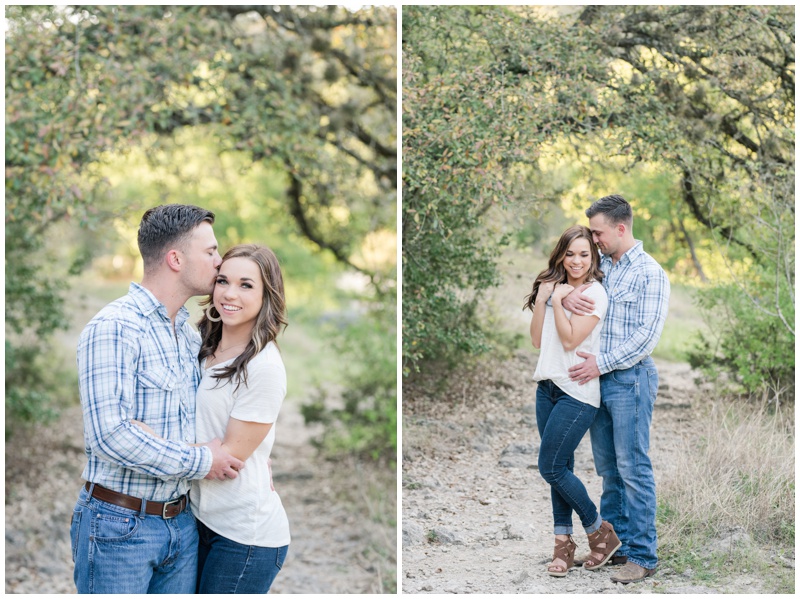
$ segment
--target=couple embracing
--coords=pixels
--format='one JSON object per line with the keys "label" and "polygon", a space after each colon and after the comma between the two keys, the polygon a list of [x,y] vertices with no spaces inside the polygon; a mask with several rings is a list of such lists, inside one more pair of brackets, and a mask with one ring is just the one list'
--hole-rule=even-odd
{"label": "couple embracing", "polygon": [[[658,386],[658,374],[650,354],[660,338],[667,314],[670,286],[664,271],[632,235],[633,210],[623,197],[612,195],[601,198],[586,210],[590,226],[571,226],[562,236],[549,258],[548,268],[538,275],[524,306],[533,311],[530,329],[533,346],[542,349],[533,379],[537,381],[536,418],[541,440],[538,464],[542,477],[550,484],[556,546],[547,574],[563,577],[574,564],[593,571],[609,563],[625,565],[610,580],[622,583],[637,582],[653,574],[657,566],[656,503],[654,473],[648,453],[651,418]],[[595,466],[604,483],[599,512],[582,483],[574,474],[574,450],[589,429]],[[588,537],[590,553],[576,559],[572,517],[576,512]]]}
{"label": "couple embracing", "polygon": [[[275,438],[275,423],[286,392],[286,374],[275,339],[286,322],[282,274],[275,253],[260,245],[237,245],[220,257],[213,229],[214,213],[195,206],[174,204],[154,207],[142,216],[137,239],[145,268],[141,284],[131,283],[128,294],[104,307],[83,330],[78,344],[78,366],[87,463],[70,528],[75,582],[79,593],[266,593],[284,562],[290,540],[288,519],[271,481],[270,454]],[[188,323],[189,313],[184,304],[191,296],[209,295],[198,332]]]}

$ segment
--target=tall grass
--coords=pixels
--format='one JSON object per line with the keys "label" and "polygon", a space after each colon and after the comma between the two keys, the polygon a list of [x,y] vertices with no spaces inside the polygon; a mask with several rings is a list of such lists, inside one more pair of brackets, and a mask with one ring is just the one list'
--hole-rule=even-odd
{"label": "tall grass", "polygon": [[[714,560],[714,543],[734,529],[743,531],[749,559],[757,562],[759,553],[752,550],[753,545],[788,551],[793,550],[795,530],[794,477],[795,470],[793,413],[775,413],[774,404],[763,403],[758,406],[715,397],[694,420],[693,434],[685,439],[671,470],[659,485],[659,553],[665,561],[680,570],[687,565],[687,555],[700,557],[691,567],[735,568],[737,560]],[[777,581],[789,575],[780,571],[768,584],[790,584]],[[727,546],[731,553],[736,548]]]}

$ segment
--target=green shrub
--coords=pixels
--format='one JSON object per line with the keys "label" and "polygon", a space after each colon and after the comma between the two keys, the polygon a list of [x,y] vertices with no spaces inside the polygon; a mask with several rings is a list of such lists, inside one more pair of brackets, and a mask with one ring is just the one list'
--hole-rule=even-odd
{"label": "green shrub", "polygon": [[[37,345],[12,344],[7,338],[5,342],[5,356],[6,396],[5,400],[6,438],[10,438],[18,427],[38,423],[51,423],[59,416],[59,408],[77,395],[77,381],[73,384],[65,385],[64,380],[67,375],[61,367],[54,368],[54,364],[60,364],[62,360],[54,355],[54,351],[48,351]],[[66,388],[70,389],[65,396],[63,391]]]}
{"label": "green shrub", "polygon": [[372,312],[330,338],[329,348],[342,356],[344,389],[341,395],[342,407],[329,408],[330,398],[327,388],[318,388],[314,399],[300,408],[306,423],[322,422],[326,425],[324,433],[314,443],[330,454],[352,453],[376,460],[386,460],[394,464],[396,457],[397,445],[396,336],[394,310]]}
{"label": "green shrub", "polygon": [[690,364],[716,379],[724,372],[748,394],[757,395],[765,393],[774,398],[793,399],[795,358],[794,353],[794,335],[776,312],[774,295],[780,297],[780,310],[787,322],[794,324],[794,304],[790,294],[782,290],[777,294],[766,289],[759,296],[753,297],[734,283],[699,291],[698,297],[699,307],[709,325],[709,330],[698,332],[699,339],[696,347],[688,352]]}

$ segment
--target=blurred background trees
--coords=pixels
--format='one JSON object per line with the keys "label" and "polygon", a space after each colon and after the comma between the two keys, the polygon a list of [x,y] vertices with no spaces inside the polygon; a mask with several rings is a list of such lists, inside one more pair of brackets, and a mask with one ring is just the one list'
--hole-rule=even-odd
{"label": "blurred background trees", "polygon": [[[140,276],[135,237],[139,219],[146,208],[159,203],[195,203],[217,212],[215,230],[222,249],[243,241],[270,245],[280,258],[286,279],[290,322],[286,344],[297,356],[299,383],[318,387],[317,401],[309,415],[330,422],[322,443],[393,461],[396,441],[396,372],[394,368],[396,328],[396,10],[386,6],[353,11],[340,7],[234,6],[6,6],[6,424],[46,417],[67,393],[53,350],[59,331],[82,327],[102,304],[126,292],[127,282]],[[344,353],[352,350],[354,334],[371,348],[375,368],[356,368]],[[334,410],[328,400],[344,391],[355,397]]]}
{"label": "blurred background trees", "polygon": [[679,356],[715,376],[724,373],[742,392],[794,397],[794,7],[785,6],[668,6],[474,7],[408,6],[403,8],[403,365],[407,377],[441,362],[484,351],[492,344],[492,325],[478,316],[478,300],[499,280],[498,261],[502,253],[515,248],[546,256],[564,225],[586,221],[583,210],[601,196],[619,192],[634,205],[634,234],[667,271],[673,283],[689,288],[707,322],[691,347],[685,342]]}

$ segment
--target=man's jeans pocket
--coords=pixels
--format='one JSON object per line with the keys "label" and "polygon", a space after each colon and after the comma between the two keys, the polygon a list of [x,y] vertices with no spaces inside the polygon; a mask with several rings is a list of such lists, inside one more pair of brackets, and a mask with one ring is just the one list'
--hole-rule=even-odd
{"label": "man's jeans pocket", "polygon": [[128,540],[138,531],[140,523],[140,519],[131,515],[116,515],[101,512],[96,514],[93,521],[92,534],[95,542],[122,542]]}

